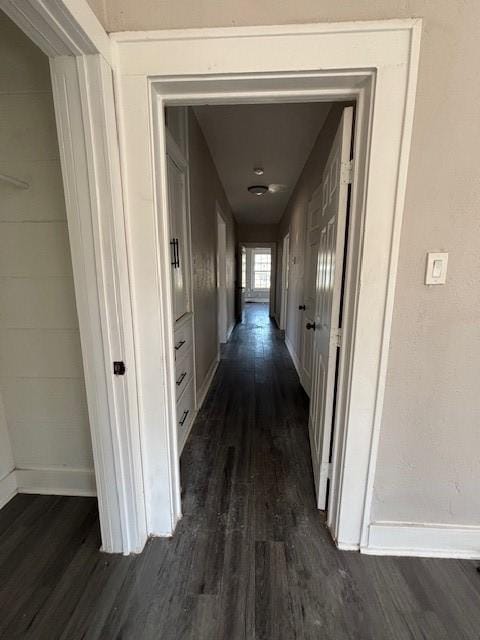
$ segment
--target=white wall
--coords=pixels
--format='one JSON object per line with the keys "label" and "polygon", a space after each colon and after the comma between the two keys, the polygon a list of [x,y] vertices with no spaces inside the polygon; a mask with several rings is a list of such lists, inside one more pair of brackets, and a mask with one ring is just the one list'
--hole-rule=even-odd
{"label": "white wall", "polygon": [[[91,445],[70,253],[48,60],[4,15],[0,14],[0,173],[11,174],[29,182],[30,188],[25,190],[0,182],[0,385],[15,467],[19,469],[52,469],[64,472],[69,469],[93,469]],[[5,429],[0,420],[0,439],[5,441]]]}

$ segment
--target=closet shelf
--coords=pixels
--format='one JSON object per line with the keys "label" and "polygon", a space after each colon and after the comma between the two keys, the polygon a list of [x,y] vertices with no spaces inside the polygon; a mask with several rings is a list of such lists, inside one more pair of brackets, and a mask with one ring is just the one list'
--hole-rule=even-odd
{"label": "closet shelf", "polygon": [[0,181],[7,182],[7,183],[12,184],[20,188],[24,189],[28,189],[30,185],[26,182],[22,180],[15,178],[15,177],[0,173]]}

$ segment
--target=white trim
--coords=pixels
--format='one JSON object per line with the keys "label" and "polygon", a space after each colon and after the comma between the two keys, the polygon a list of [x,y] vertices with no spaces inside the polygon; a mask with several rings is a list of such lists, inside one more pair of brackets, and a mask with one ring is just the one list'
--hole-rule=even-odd
{"label": "white trim", "polygon": [[228,342],[236,325],[236,323],[234,320],[229,327],[227,331],[226,340],[226,342]]}
{"label": "white trim", "polygon": [[297,355],[293,345],[288,336],[285,334],[284,340],[288,351],[291,357],[298,375],[300,383],[302,379],[301,374],[302,369],[300,361]]}
{"label": "white trim", "polygon": [[336,542],[336,544],[337,548],[343,551],[349,551],[358,552],[360,548],[359,544],[352,544],[340,542]]}
{"label": "white trim", "polygon": [[17,480],[15,470],[13,470],[0,480],[0,509],[4,507],[17,493]]}
{"label": "white trim", "polygon": [[48,57],[71,56],[79,56],[100,53],[112,67],[112,45],[111,41],[90,7],[85,0],[30,0],[0,0],[0,7]]}
{"label": "white trim", "polygon": [[[371,522],[375,472],[376,470],[385,391],[389,348],[390,343],[396,280],[400,248],[400,238],[403,216],[413,124],[420,52],[421,30],[422,21],[412,21],[410,36],[410,48],[404,113],[395,196],[395,206],[392,225],[386,296],[385,300],[384,317],[378,374],[377,390],[371,435],[366,485],[361,528],[361,545],[365,544],[369,523]],[[354,181],[358,168],[354,166]]]}
{"label": "white trim", "polygon": [[[162,384],[170,384],[173,364],[163,359],[170,346],[168,335],[156,345],[157,337],[151,329],[162,320],[161,308],[170,309],[168,289],[156,275],[160,271],[151,256],[168,254],[165,233],[154,233],[157,222],[161,230],[166,213],[164,170],[161,157],[157,169],[157,194],[154,189],[155,169],[151,159],[155,130],[161,141],[163,121],[154,121],[151,115],[151,97],[162,104],[178,104],[353,100],[357,102],[354,176],[352,194],[352,250],[347,251],[347,294],[344,310],[345,329],[339,374],[342,393],[338,399],[328,523],[338,544],[358,544],[370,518],[371,482],[375,470],[376,452],[382,410],[399,245],[417,74],[421,19],[244,28],[206,29],[114,35],[117,48],[119,109],[122,120],[122,138],[127,215],[135,246],[131,266],[144,304],[137,306],[137,316],[148,314],[150,322],[138,327],[146,357],[160,362],[156,390],[143,386],[141,394],[152,408],[163,402]],[[163,490],[175,494],[178,474],[172,455],[150,451],[162,469]],[[167,437],[172,427],[169,419],[152,421],[153,412],[143,424],[146,433],[155,430]],[[155,503],[155,513],[172,511],[172,502]],[[159,282],[158,303],[153,305],[152,283]],[[145,381],[153,379],[147,371]]]}
{"label": "white trim", "polygon": [[84,496],[96,496],[95,475],[93,469],[72,469],[71,468],[56,468],[15,469],[15,476],[19,493],[49,495]]}
{"label": "white trim", "polygon": [[[219,344],[225,344],[228,339],[228,303],[227,280],[227,258],[228,232],[227,222],[224,214],[219,202],[215,201],[216,237],[216,277],[217,299],[217,318],[218,340]],[[223,236],[222,247],[220,241],[220,232]]]}
{"label": "white trim", "polygon": [[[112,210],[121,205],[114,197],[113,167],[108,163],[112,150],[108,145],[108,118],[105,114],[105,89],[101,56],[61,57],[51,59],[52,81],[59,142],[81,343],[97,484],[103,549],[112,552],[140,551],[146,541],[146,525],[142,525],[143,492],[139,449],[129,437],[138,438],[138,431],[129,426],[126,392],[123,382],[113,377],[112,364],[113,360],[125,360],[123,327],[118,326],[118,297],[128,289],[128,283],[121,293],[116,280],[116,257],[115,237],[119,237],[113,227]],[[134,425],[135,405],[130,407]],[[110,298],[114,290],[118,295]]]}
{"label": "white trim", "polygon": [[278,326],[280,330],[286,331],[287,326],[288,304],[289,279],[290,253],[290,230],[281,238],[282,256],[281,272],[280,295],[280,312],[278,320],[276,312],[275,316]]}
{"label": "white trim", "polygon": [[[196,411],[198,412],[201,408],[204,402],[220,362],[220,355],[218,352],[211,365],[201,386],[198,391],[196,398]],[[192,422],[193,425],[193,419]]]}
{"label": "white trim", "polygon": [[368,544],[361,547],[361,553],[372,555],[438,557],[480,559],[480,526],[411,523],[405,522],[373,522],[369,527]]}

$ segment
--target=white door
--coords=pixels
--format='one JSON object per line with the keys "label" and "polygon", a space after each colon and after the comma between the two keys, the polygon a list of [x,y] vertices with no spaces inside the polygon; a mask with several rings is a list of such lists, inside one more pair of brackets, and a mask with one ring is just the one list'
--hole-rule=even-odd
{"label": "white door", "polygon": [[333,143],[322,179],[322,206],[319,212],[318,228],[319,232],[314,325],[310,330],[313,335],[313,352],[309,430],[318,509],[326,509],[327,483],[329,475],[330,447],[334,415],[335,376],[339,343],[340,313],[348,200],[348,193],[351,171],[350,155],[352,134],[353,108],[349,107],[343,110],[342,118]]}
{"label": "white door", "polygon": [[[305,270],[305,284],[303,305],[299,305],[299,312],[303,311],[302,338],[302,377],[301,382],[307,395],[311,395],[311,379],[313,356],[313,333],[307,327],[312,326],[315,321],[316,291],[316,280],[318,253],[318,237],[319,239],[318,226],[310,229],[310,223],[307,232],[307,240]],[[314,219],[314,208],[317,200],[314,193],[309,206],[307,219],[310,220]]]}
{"label": "white door", "polygon": [[187,240],[188,236],[187,195],[186,167],[173,159],[170,153],[167,153],[167,171],[170,223],[171,269],[172,291],[174,317],[175,321],[190,310],[188,281],[189,271],[188,260],[189,260]]}

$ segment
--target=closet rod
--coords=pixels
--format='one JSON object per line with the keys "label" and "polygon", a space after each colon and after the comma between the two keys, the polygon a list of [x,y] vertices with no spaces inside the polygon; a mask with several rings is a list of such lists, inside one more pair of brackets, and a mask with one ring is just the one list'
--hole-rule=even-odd
{"label": "closet rod", "polygon": [[28,189],[30,185],[26,182],[11,176],[4,174],[0,174],[0,181],[3,181],[14,185],[20,188],[24,189]]}

